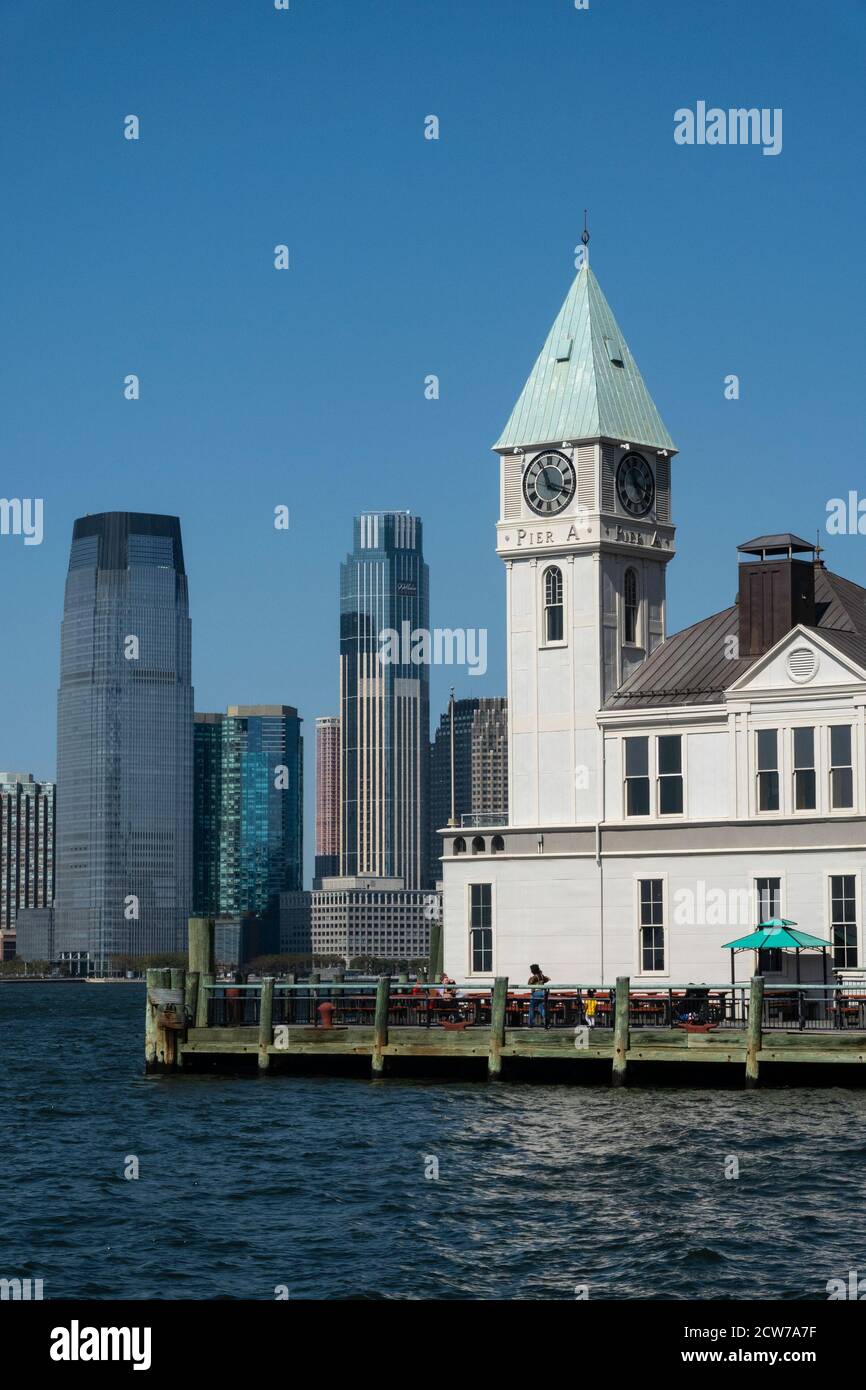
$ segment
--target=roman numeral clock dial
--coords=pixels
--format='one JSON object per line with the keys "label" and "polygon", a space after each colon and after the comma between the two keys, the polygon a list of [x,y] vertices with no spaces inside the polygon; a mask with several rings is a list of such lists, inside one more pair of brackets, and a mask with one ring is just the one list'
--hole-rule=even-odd
{"label": "roman numeral clock dial", "polygon": [[527,504],[537,515],[548,516],[559,514],[572,501],[577,486],[573,465],[566,455],[557,451],[548,451],[534,458],[525,471],[523,481],[523,491]]}
{"label": "roman numeral clock dial", "polygon": [[652,469],[642,455],[635,453],[628,453],[620,460],[616,475],[616,488],[618,499],[623,510],[631,516],[638,518],[646,515],[652,508],[655,498],[655,481]]}

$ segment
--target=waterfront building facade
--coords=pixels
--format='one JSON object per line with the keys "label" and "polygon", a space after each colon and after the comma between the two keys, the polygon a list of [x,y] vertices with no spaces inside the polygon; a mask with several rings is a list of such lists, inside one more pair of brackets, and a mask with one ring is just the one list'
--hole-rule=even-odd
{"label": "waterfront building facade", "polygon": [[195,774],[194,875],[196,915],[239,918],[246,914],[275,913],[280,892],[301,888],[303,859],[303,741],[297,709],[284,705],[231,705],[225,714],[196,714],[194,722]]}
{"label": "waterfront building facade", "polygon": [[[676,450],[589,265],[579,271],[496,447],[501,462],[497,547],[506,571],[509,815],[499,827],[447,830],[443,839],[445,968],[456,977],[525,979],[534,961],[554,980],[610,984],[621,974],[644,986],[727,981],[732,965],[723,944],[744,935],[768,915],[790,918],[808,933],[831,941],[834,969],[856,976],[865,966],[863,844],[866,831],[866,589],[825,569],[814,546],[787,532],[744,541],[721,591],[738,590],[738,601],[669,638],[666,629],[666,572],[675,550],[670,464]],[[821,956],[735,956],[736,977],[743,980],[759,966],[770,980],[820,978]]]}
{"label": "waterfront building facade", "polygon": [[340,871],[340,718],[335,716],[316,718],[316,823],[314,887],[318,886],[320,878],[337,876]]}
{"label": "waterfront building facade", "polygon": [[429,631],[428,568],[423,559],[422,520],[404,512],[368,512],[354,520],[354,547],[341,567],[340,622],[341,820],[340,861],[343,876],[401,877],[408,890],[423,887],[428,870],[427,795],[429,728],[429,664],[412,660],[412,633]]}
{"label": "waterfront building facade", "polygon": [[55,785],[50,782],[36,780],[30,773],[0,772],[0,929],[7,944],[14,935],[18,912],[23,909],[51,907],[54,897]]}
{"label": "waterfront building facade", "polygon": [[431,923],[441,919],[441,897],[436,891],[405,888],[402,880],[394,877],[358,876],[325,878],[318,890],[282,894],[280,901],[280,951],[292,955],[329,955],[342,958],[346,964],[368,958],[402,961],[425,960],[429,953]]}
{"label": "waterfront building facade", "polygon": [[[453,716],[454,762],[454,816],[459,827],[501,824],[508,817],[507,700],[502,697],[473,697],[454,701]],[[431,882],[440,880],[441,829],[448,825],[452,810],[451,705],[442,714],[431,746],[430,761],[430,832]]]}
{"label": "waterfront building facade", "polygon": [[184,951],[192,885],[193,695],[191,680],[191,631],[180,525],[177,517],[116,511],[83,517],[74,522],[61,631],[61,660],[58,708],[55,950],[61,958],[73,959],[100,973],[110,969],[112,955]]}

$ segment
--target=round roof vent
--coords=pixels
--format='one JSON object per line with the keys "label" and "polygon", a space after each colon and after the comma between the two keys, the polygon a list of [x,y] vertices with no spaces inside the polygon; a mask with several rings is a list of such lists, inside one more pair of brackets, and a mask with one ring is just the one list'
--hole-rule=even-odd
{"label": "round roof vent", "polygon": [[813,649],[806,647],[796,647],[789,653],[787,661],[787,669],[789,677],[797,683],[805,683],[811,680],[817,672],[818,666],[818,658]]}

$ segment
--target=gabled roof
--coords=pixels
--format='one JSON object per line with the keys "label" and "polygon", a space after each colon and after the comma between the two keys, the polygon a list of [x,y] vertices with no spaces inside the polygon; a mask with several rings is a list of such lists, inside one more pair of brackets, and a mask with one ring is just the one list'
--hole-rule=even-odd
{"label": "gabled roof", "polygon": [[676,452],[675,446],[662,421],[593,272],[585,265],[578,273],[550,331],[508,421],[494,448],[501,449],[599,437]]}
{"label": "gabled roof", "polygon": [[[732,658],[725,654],[737,647],[726,639],[738,636],[738,609],[736,604],[669,637],[605,702],[605,710],[639,710],[671,706],[721,703],[725,694],[761,657]],[[819,567],[815,572],[816,624],[813,630],[843,655],[866,669],[866,589]]]}

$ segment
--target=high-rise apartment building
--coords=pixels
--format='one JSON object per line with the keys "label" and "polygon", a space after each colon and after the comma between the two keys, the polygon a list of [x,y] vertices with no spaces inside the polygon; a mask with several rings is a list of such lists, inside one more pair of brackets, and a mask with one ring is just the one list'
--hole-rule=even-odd
{"label": "high-rise apartment building", "polygon": [[341,731],[341,875],[401,878],[407,890],[425,886],[428,858],[426,787],[428,770],[429,718],[429,665],[414,659],[413,633],[429,631],[428,568],[423,559],[421,519],[404,512],[368,512],[354,520],[354,547],[341,568],[340,697]]}
{"label": "high-rise apartment building", "polygon": [[[457,824],[504,824],[508,818],[508,727],[507,700],[502,697],[455,699],[454,706],[454,810]],[[448,824],[451,814],[451,716],[449,707],[441,716],[430,751],[430,842],[431,876],[433,882],[440,877],[441,836],[437,833]]]}
{"label": "high-rise apartment building", "polygon": [[86,961],[88,969],[106,970],[114,954],[145,954],[186,949],[186,923],[191,907],[193,750],[193,692],[191,682],[191,633],[180,524],[177,517],[141,513],[113,512],[82,517],[74,523],[62,621],[58,727],[55,947],[59,955]]}
{"label": "high-rise apartment building", "polygon": [[275,910],[279,893],[301,889],[303,862],[303,742],[297,709],[283,705],[231,705],[225,714],[195,714],[195,739],[194,907],[197,914],[233,917]]}
{"label": "high-rise apartment building", "polygon": [[51,907],[54,895],[55,787],[53,783],[36,781],[30,773],[0,772],[0,933],[14,932],[18,910]]}
{"label": "high-rise apartment building", "polygon": [[340,867],[340,718],[333,716],[316,718],[316,807],[315,876],[316,882],[323,877],[338,875]]}

